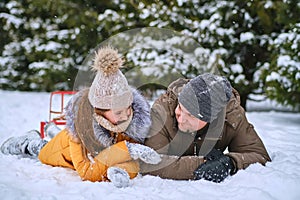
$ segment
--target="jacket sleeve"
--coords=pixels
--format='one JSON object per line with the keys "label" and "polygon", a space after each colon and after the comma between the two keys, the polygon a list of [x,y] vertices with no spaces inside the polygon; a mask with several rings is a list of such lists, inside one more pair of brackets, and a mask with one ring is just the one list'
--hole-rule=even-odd
{"label": "jacket sleeve", "polygon": [[243,169],[247,168],[250,164],[256,163],[260,163],[264,165],[267,161],[271,161],[266,149],[262,141],[255,130],[252,124],[248,122],[245,113],[244,109],[242,108],[237,100],[235,100],[230,102],[228,106],[232,108],[226,115],[226,119],[227,125],[223,137],[232,139],[227,143],[229,143],[228,148],[229,153],[227,155],[233,159],[236,170]]}
{"label": "jacket sleeve", "polygon": [[196,168],[203,162],[203,157],[197,156],[177,156],[169,155],[169,146],[172,141],[171,140],[168,132],[170,132],[164,124],[164,122],[168,124],[173,123],[166,120],[172,120],[170,116],[166,116],[166,112],[163,105],[164,102],[160,102],[153,105],[151,112],[152,125],[150,129],[149,137],[145,141],[145,145],[151,147],[159,153],[163,155],[162,160],[159,164],[153,165],[141,163],[141,172],[144,174],[157,175],[163,178],[180,180],[184,180],[193,179],[193,173]]}
{"label": "jacket sleeve", "polygon": [[123,169],[127,170],[131,178],[135,177],[139,169],[138,165],[133,162],[127,162],[132,161],[126,145],[125,141],[117,143],[107,148],[102,151],[94,158],[88,153],[85,148],[83,148],[81,144],[70,140],[70,147],[71,157],[75,169],[83,180],[89,180],[94,182],[97,181],[103,181],[107,180],[107,175],[106,173],[108,168],[112,166],[118,166],[116,165],[122,166]]}
{"label": "jacket sleeve", "polygon": [[144,175],[152,175],[162,177],[160,178],[179,180],[189,180],[194,178],[194,177],[193,173],[198,166],[204,162],[203,157],[191,156],[183,156],[181,157],[169,155],[162,155],[162,160],[159,164],[153,165],[141,162],[140,164],[141,172]]}

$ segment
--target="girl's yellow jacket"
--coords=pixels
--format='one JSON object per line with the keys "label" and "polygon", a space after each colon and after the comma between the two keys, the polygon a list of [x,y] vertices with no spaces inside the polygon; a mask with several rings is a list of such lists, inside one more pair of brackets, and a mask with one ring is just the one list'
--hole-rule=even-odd
{"label": "girl's yellow jacket", "polygon": [[109,167],[114,166],[122,168],[128,172],[130,178],[134,178],[139,171],[139,165],[137,161],[133,161],[129,154],[128,149],[126,145],[126,137],[118,137],[117,143],[107,148],[100,152],[97,156],[93,158],[86,150],[81,143],[76,142],[72,140],[68,133],[68,129],[64,129],[45,145],[40,152],[38,157],[42,163],[50,165],[70,168],[76,170],[80,176],[84,180],[88,180],[93,182],[98,181],[108,181],[106,172]]}
{"label": "girl's yellow jacket", "polygon": [[139,163],[131,158],[125,142],[143,143],[149,130],[151,124],[150,113],[150,106],[146,100],[137,90],[133,90],[133,101],[132,105],[133,115],[132,119],[128,127],[124,133],[120,132],[115,134],[96,123],[93,117],[94,111],[88,100],[88,95],[89,89],[87,88],[76,93],[68,103],[65,109],[66,124],[66,128],[59,133],[46,144],[41,150],[38,157],[42,163],[55,166],[67,167],[76,170],[83,180],[96,181],[107,181],[107,169],[112,166],[122,168],[129,174],[130,178],[134,178],[139,171]]}

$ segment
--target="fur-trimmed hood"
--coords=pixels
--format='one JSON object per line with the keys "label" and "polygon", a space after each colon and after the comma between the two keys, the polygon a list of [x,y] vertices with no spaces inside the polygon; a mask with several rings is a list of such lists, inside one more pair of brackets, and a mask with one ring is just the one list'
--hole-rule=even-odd
{"label": "fur-trimmed hood", "polygon": [[[146,99],[135,89],[132,88],[133,96],[133,101],[132,105],[133,113],[133,118],[125,132],[126,135],[138,142],[143,143],[148,133],[151,124],[150,113],[150,106]],[[87,88],[76,93],[73,97],[68,103],[65,109],[66,125],[68,129],[71,136],[72,137],[82,142],[89,151],[90,149],[87,144],[83,141],[82,136],[84,137],[83,133],[78,133],[78,129],[75,124],[75,118],[78,117],[78,111],[80,106],[84,106],[90,108],[88,109],[93,110],[91,104],[86,100],[89,88]],[[109,130],[106,129],[97,123],[95,119],[91,116],[84,116],[87,121],[92,121],[92,125],[93,135],[94,140],[93,143],[99,143],[99,147],[96,153],[100,151],[100,147],[105,148],[113,144],[113,139],[110,134]],[[86,103],[81,103],[84,99]],[[88,104],[90,105],[83,105]]]}

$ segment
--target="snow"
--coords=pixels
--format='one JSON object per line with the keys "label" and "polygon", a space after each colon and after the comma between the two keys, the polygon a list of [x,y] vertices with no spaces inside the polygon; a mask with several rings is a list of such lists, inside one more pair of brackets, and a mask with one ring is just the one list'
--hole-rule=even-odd
{"label": "snow", "polygon": [[233,73],[237,73],[242,74],[243,70],[242,66],[239,64],[232,64],[230,67]]}
{"label": "snow", "polygon": [[241,33],[240,37],[240,41],[243,42],[245,42],[251,40],[255,38],[254,34],[251,32],[244,32],[246,33]]}
{"label": "snow", "polygon": [[296,69],[294,70],[298,70],[296,71],[300,70],[300,62],[296,62],[294,59],[293,61],[289,55],[282,55],[278,57],[277,61],[277,65],[280,66],[286,67],[291,66],[295,66]]}
{"label": "snow", "polygon": [[19,28],[20,25],[24,22],[23,20],[16,17],[12,15],[5,13],[0,13],[0,18],[3,18],[8,20],[7,23],[8,24],[13,24],[17,27],[15,28]]}
{"label": "snow", "polygon": [[[150,176],[139,176],[130,182],[129,187],[125,188],[118,188],[109,182],[98,182],[94,183],[87,181],[82,181],[75,171],[66,168],[54,167],[42,164],[38,160],[29,158],[20,158],[17,156],[7,156],[0,153],[0,191],[1,199],[107,199],[173,199],[206,199],[210,200],[221,199],[266,199],[270,200],[281,199],[300,199],[300,193],[299,189],[300,179],[300,137],[299,133],[300,127],[300,113],[273,112],[251,112],[247,113],[248,119],[254,125],[265,145],[273,161],[269,163],[264,167],[259,164],[254,164],[250,166],[245,170],[240,171],[235,175],[218,184],[202,180],[196,181],[179,181],[162,179],[158,177]],[[49,93],[11,92],[0,90],[0,111],[1,115],[0,119],[0,144],[9,137],[21,135],[32,129],[39,129],[40,121],[48,120]]]}
{"label": "snow", "polygon": [[43,44],[37,47],[36,49],[39,51],[47,51],[45,52],[50,51],[56,51],[56,50],[61,48],[62,46],[63,45],[57,42],[51,41],[50,40],[47,44]]}

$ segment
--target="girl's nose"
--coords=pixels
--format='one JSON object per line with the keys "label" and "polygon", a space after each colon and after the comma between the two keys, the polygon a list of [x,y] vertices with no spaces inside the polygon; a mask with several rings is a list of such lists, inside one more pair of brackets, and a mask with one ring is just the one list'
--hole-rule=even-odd
{"label": "girl's nose", "polygon": [[124,121],[128,120],[129,117],[131,113],[129,112],[131,112],[129,108],[128,110],[123,111],[120,116],[119,119],[119,121]]}
{"label": "girl's nose", "polygon": [[120,115],[119,121],[126,121],[128,118],[128,116],[126,112],[125,112],[123,113],[122,113],[121,117]]}

